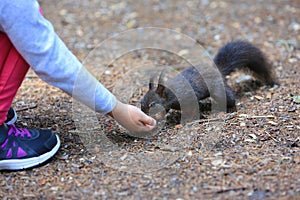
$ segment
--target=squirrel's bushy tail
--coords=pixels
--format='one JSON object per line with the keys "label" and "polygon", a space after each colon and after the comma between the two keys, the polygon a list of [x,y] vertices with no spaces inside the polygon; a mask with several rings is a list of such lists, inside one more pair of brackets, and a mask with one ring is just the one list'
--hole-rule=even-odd
{"label": "squirrel's bushy tail", "polygon": [[254,74],[256,76],[262,81],[269,85],[274,85],[275,81],[273,76],[272,67],[262,51],[253,45],[248,42],[244,41],[234,41],[228,43],[221,48],[213,60],[223,75],[225,76],[229,74],[238,68],[247,68],[251,70]]}

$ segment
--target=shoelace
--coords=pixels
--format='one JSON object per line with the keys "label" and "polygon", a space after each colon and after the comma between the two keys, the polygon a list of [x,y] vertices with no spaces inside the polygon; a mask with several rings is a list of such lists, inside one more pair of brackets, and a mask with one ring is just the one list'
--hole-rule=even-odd
{"label": "shoelace", "polygon": [[11,125],[9,125],[9,130],[8,135],[9,135],[13,134],[17,137],[21,136],[22,138],[26,136],[25,135],[28,137],[32,137],[31,136],[30,132],[26,129],[18,128],[13,124]]}

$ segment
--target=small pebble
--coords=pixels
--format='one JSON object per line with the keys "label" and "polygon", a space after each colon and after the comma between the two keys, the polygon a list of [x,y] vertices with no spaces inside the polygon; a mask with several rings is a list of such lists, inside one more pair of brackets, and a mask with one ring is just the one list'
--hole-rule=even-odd
{"label": "small pebble", "polygon": [[240,125],[241,127],[245,127],[246,125],[246,123],[245,122],[241,122]]}
{"label": "small pebble", "polygon": [[192,156],[193,155],[192,151],[190,151],[186,154],[189,156]]}
{"label": "small pebble", "polygon": [[292,22],[289,26],[289,28],[295,31],[299,31],[300,29],[300,24],[296,22]]}

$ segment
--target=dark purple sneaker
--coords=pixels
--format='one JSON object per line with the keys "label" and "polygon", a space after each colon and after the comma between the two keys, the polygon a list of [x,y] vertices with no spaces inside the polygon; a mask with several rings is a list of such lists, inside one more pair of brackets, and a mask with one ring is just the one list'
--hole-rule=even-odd
{"label": "dark purple sneaker", "polygon": [[8,125],[10,125],[15,123],[17,119],[17,115],[15,110],[11,107],[8,112],[6,121],[4,122]]}
{"label": "dark purple sneaker", "polygon": [[42,163],[51,158],[58,150],[60,146],[60,141],[57,135],[50,130],[23,129],[15,127],[15,125],[6,125],[5,123],[0,126],[0,170],[18,170],[33,167]]}

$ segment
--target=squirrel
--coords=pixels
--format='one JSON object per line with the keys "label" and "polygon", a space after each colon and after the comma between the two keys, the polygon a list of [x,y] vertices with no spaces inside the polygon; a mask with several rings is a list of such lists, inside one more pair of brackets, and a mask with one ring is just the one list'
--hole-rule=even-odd
{"label": "squirrel", "polygon": [[[191,66],[166,82],[163,81],[163,72],[160,76],[156,88],[154,85],[154,78],[150,77],[149,89],[142,99],[141,102],[141,110],[147,114],[149,114],[150,109],[158,105],[162,106],[167,113],[171,109],[181,111],[181,104],[190,98],[189,95],[193,95],[196,96],[198,103],[200,112],[211,108],[211,100],[207,104],[206,98],[210,97],[218,103],[218,97],[221,97],[220,90],[217,89],[210,90],[205,79],[204,80],[206,73],[201,71],[197,66]],[[225,77],[237,69],[248,68],[258,80],[267,85],[273,86],[272,85],[276,84],[273,74],[272,67],[263,52],[252,44],[246,41],[241,41],[239,40],[230,42],[222,46],[213,60],[222,76],[222,83],[218,80],[213,80],[215,89],[221,86],[223,87],[223,98],[226,94],[226,105],[227,111],[235,110],[235,96],[233,90],[226,84]],[[192,94],[188,94],[186,84],[181,84],[187,81],[192,89]],[[224,102],[224,98],[219,100]],[[179,100],[183,98],[183,102]],[[224,92],[224,87],[225,89],[225,95]]]}

